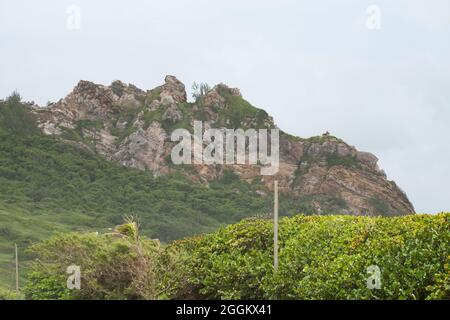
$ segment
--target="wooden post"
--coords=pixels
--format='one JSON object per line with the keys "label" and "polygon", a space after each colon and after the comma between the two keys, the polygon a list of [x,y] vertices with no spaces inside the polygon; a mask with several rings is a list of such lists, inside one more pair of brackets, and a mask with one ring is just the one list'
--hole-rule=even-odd
{"label": "wooden post", "polygon": [[275,180],[274,183],[274,260],[273,262],[275,273],[278,269],[278,181]]}
{"label": "wooden post", "polygon": [[17,244],[15,244],[15,268],[16,286],[16,292],[19,293],[19,274],[18,257],[18,251]]}

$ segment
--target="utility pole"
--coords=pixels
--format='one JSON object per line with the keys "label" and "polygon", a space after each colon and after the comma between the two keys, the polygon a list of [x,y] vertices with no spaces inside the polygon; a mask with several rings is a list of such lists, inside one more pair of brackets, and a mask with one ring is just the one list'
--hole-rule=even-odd
{"label": "utility pole", "polygon": [[16,285],[16,292],[19,293],[19,274],[18,257],[18,251],[17,244],[15,244],[15,267]]}
{"label": "utility pole", "polygon": [[274,259],[273,264],[275,272],[278,270],[278,182],[276,179],[274,182]]}

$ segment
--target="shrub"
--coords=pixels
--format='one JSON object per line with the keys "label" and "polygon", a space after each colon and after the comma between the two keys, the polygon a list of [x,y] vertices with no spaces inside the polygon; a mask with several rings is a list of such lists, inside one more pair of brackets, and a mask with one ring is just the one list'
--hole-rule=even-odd
{"label": "shrub", "polygon": [[120,97],[122,96],[125,88],[125,86],[120,80],[116,80],[112,82],[110,87],[114,94]]}
{"label": "shrub", "polygon": [[234,171],[230,170],[225,170],[223,173],[223,174],[219,181],[222,183],[226,185],[231,184],[234,182],[235,182],[239,181],[239,177]]}
{"label": "shrub", "polygon": [[431,299],[450,300],[450,255],[449,255],[446,262],[444,266],[444,273],[439,273],[435,275],[436,283],[426,288],[432,293],[426,298]]}
{"label": "shrub", "polygon": [[370,205],[374,207],[375,211],[376,214],[381,215],[387,216],[387,215],[391,214],[392,211],[390,209],[388,204],[381,200],[377,198],[372,198],[368,201]]}
{"label": "shrub", "polygon": [[[448,255],[450,248],[450,214],[441,214],[436,216],[418,215],[385,218],[338,216],[299,216],[283,219],[280,224],[280,248],[278,272],[274,272],[272,266],[272,223],[267,220],[247,220],[220,230],[208,236],[193,238],[173,245],[184,249],[190,258],[182,268],[182,272],[189,274],[188,280],[173,293],[173,298],[183,297],[186,293],[206,299],[439,299],[448,298],[449,287],[448,264]],[[377,265],[381,271],[381,289],[370,290],[367,286],[367,267]]]}
{"label": "shrub", "polygon": [[[104,234],[89,233],[85,234],[74,233],[56,236],[32,247],[31,251],[35,254],[37,259],[32,266],[25,287],[25,296],[29,299],[154,299],[157,294],[156,288],[156,262],[160,249],[159,242],[141,238],[137,233],[137,225],[133,222],[128,222],[110,233]],[[67,278],[66,269],[72,265],[80,266],[81,275],[81,288],[72,290],[67,289]]]}
{"label": "shrub", "polygon": [[210,86],[206,83],[198,83],[194,82],[192,86],[192,90],[193,90],[192,96],[195,100],[196,102],[200,102],[201,99],[211,90]]}
{"label": "shrub", "polygon": [[0,102],[0,129],[10,134],[18,135],[22,136],[23,135],[38,134],[39,130],[36,125],[35,117],[29,112],[28,107],[21,103],[21,96],[17,92],[14,92],[7,98],[6,102]]}
{"label": "shrub", "polygon": [[[108,234],[71,234],[58,236],[33,247],[38,259],[29,275],[25,291],[26,297],[32,299],[308,299],[449,299],[449,284],[450,214],[434,215],[414,215],[403,217],[303,216],[283,219],[280,223],[280,240],[279,269],[275,273],[272,266],[273,252],[273,226],[271,220],[257,219],[248,219],[205,236],[198,236],[175,242],[163,248],[156,242],[141,238],[137,233],[136,225],[129,222]],[[73,291],[66,289],[66,267],[73,264],[80,265],[82,273],[81,290]],[[367,269],[371,266],[378,266],[380,270],[381,289],[369,289],[367,285],[369,275]]]}
{"label": "shrub", "polygon": [[326,160],[329,167],[336,166],[341,166],[350,167],[358,165],[358,161],[356,157],[351,155],[343,156],[340,155],[336,153],[334,153],[327,156]]}
{"label": "shrub", "polygon": [[22,297],[17,293],[13,291],[3,288],[0,287],[0,301],[3,300],[20,300]]}

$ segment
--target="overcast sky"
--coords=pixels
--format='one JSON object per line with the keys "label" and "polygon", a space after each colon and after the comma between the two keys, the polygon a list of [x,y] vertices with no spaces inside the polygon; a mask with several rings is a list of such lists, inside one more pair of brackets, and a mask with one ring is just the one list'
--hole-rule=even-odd
{"label": "overcast sky", "polygon": [[33,100],[41,104],[65,97],[81,78],[108,85],[115,78],[147,90],[161,84],[166,74],[174,74],[190,88],[193,81],[215,84],[221,82],[240,89],[246,99],[269,112],[281,129],[304,138],[328,131],[360,149],[376,154],[389,179],[395,180],[408,195],[418,212],[433,213],[450,209],[450,0],[325,1],[273,0],[212,0],[144,1],[42,0],[38,1],[0,0],[0,97],[6,97],[16,88],[26,100]]}

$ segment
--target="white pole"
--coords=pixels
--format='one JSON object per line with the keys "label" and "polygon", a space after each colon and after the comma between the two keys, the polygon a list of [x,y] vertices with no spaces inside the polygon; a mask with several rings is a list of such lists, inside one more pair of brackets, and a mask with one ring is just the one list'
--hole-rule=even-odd
{"label": "white pole", "polygon": [[16,292],[19,293],[19,274],[18,257],[18,251],[17,244],[15,244],[15,267],[16,285]]}
{"label": "white pole", "polygon": [[275,273],[278,269],[278,181],[275,180],[274,183],[274,263],[274,267]]}

